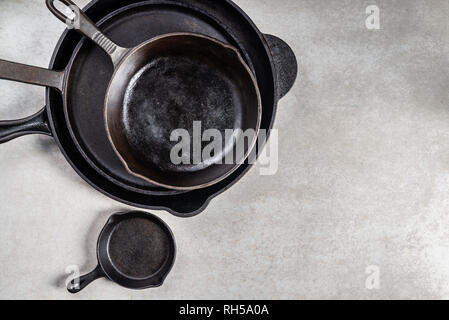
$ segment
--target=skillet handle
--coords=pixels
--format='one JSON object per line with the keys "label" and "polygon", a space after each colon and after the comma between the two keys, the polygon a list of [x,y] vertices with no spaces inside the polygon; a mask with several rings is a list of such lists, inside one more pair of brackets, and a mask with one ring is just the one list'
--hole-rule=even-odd
{"label": "skillet handle", "polygon": [[77,286],[75,285],[75,281],[76,279],[71,280],[68,285],[67,289],[70,293],[74,294],[78,293],[88,286],[89,284],[98,279],[106,276],[99,264],[93,271],[79,278],[79,282]]}
{"label": "skillet handle", "polygon": [[42,68],[8,61],[0,59],[0,79],[9,80],[24,83],[47,87],[51,87],[57,89],[62,92],[63,88],[65,72],[63,71],[55,71]]}
{"label": "skillet handle", "polygon": [[6,121],[0,121],[0,145],[18,137],[30,134],[42,134],[50,136],[52,135],[48,122],[47,113],[45,107],[36,114],[26,118],[18,120]]}
{"label": "skillet handle", "polygon": [[290,90],[293,86],[296,80],[298,73],[298,65],[296,57],[293,51],[289,45],[281,39],[275,36],[269,34],[265,34],[265,38],[270,48],[274,61],[276,74],[278,91],[278,99],[280,99],[286,95]]}
{"label": "skillet handle", "polygon": [[[115,67],[130,49],[120,47],[102,33],[84,12],[75,4],[70,0],[46,0],[46,4],[49,10],[60,20],[66,24],[69,28],[77,30],[100,46],[110,57]],[[66,10],[71,12],[73,15],[73,19],[56,8],[55,1],[56,1],[65,6]]]}

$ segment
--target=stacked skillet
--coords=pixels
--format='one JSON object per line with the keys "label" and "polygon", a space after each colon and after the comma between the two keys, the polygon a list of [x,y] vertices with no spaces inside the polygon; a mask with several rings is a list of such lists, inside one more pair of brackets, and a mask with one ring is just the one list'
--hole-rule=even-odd
{"label": "stacked skillet", "polygon": [[[262,35],[244,13],[230,1],[207,1],[195,0],[173,1],[140,1],[103,0],[92,2],[84,12],[106,35],[99,33],[95,26],[86,24],[82,31],[103,48],[81,36],[74,30],[68,30],[62,36],[55,50],[49,70],[0,61],[0,78],[47,86],[47,107],[37,114],[26,119],[0,122],[0,142],[5,142],[24,134],[37,133],[52,135],[69,162],[78,173],[96,189],[115,199],[137,207],[166,210],[178,216],[192,216],[204,210],[210,200],[237,182],[250,168],[250,164],[174,170],[157,162],[152,147],[157,141],[153,140],[142,145],[138,130],[126,130],[138,127],[137,119],[128,126],[122,117],[125,112],[113,101],[122,101],[127,93],[124,82],[129,83],[133,79],[124,79],[123,75],[143,70],[147,61],[154,52],[160,52],[165,58],[169,47],[169,56],[179,57],[182,46],[189,48],[190,63],[201,61],[198,54],[217,55],[206,64],[216,71],[217,80],[225,78],[224,84],[237,81],[223,65],[230,64],[240,80],[238,94],[240,107],[230,121],[243,129],[249,128],[270,130],[274,120],[277,102],[291,87],[296,77],[296,60],[290,48],[281,40],[275,37]],[[245,157],[255,145],[253,141],[246,146]],[[54,12],[61,20],[69,21],[54,8]],[[215,122],[226,123],[222,118],[218,117]],[[192,79],[192,86],[201,79]],[[171,59],[169,65],[180,61]],[[60,1],[70,6],[70,1]],[[85,22],[90,21],[80,13]],[[53,1],[47,1],[51,9]],[[147,170],[151,167],[159,170]]]}

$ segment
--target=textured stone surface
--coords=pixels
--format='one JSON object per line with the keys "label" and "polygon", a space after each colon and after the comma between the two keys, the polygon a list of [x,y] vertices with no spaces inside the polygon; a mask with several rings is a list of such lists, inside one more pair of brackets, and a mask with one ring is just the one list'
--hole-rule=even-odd
{"label": "textured stone surface", "polygon": [[[0,227],[0,298],[100,299],[249,298],[449,298],[449,111],[448,28],[449,2],[442,0],[427,1],[411,0],[387,1],[341,0],[237,0],[263,31],[278,35],[291,45],[299,58],[300,80],[280,104],[276,126],[279,130],[280,164],[277,176],[261,177],[255,169],[232,189],[212,202],[205,214],[189,220],[178,219],[162,212],[157,214],[169,224],[176,236],[179,252],[176,265],[162,288],[136,292],[123,289],[105,280],[99,280],[77,296],[69,295],[64,288],[65,267],[79,263],[82,273],[95,267],[95,245],[98,234],[111,213],[128,208],[106,198],[91,188],[74,173],[50,138],[30,136],[0,146],[0,208],[2,219]],[[64,26],[48,12],[42,1],[2,0],[0,6],[0,58],[46,67]],[[44,106],[44,89],[0,81],[0,120],[26,116]],[[370,31],[365,28],[366,7],[377,2],[381,9],[381,30]],[[369,265],[379,266],[381,283],[380,290],[366,290],[366,269]],[[88,1],[76,1],[82,6]]]}

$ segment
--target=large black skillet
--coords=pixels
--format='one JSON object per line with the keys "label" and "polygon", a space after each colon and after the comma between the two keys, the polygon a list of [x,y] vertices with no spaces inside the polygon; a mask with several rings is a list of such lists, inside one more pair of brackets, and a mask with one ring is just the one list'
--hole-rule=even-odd
{"label": "large black skillet", "polygon": [[[104,121],[101,112],[90,106],[102,104],[111,74],[106,71],[112,69],[111,64],[102,50],[84,41],[75,31],[66,31],[61,38],[54,53],[50,67],[54,70],[62,70],[73,61],[77,90],[85,94],[68,95],[77,99],[70,102],[69,114],[65,114],[60,94],[55,90],[47,90],[47,108],[34,116],[26,119],[1,123],[0,130],[5,137],[14,137],[29,133],[40,133],[53,135],[61,150],[69,162],[80,175],[95,188],[112,198],[137,207],[166,210],[178,216],[187,217],[197,214],[204,210],[210,200],[233,185],[249,170],[250,166],[245,164],[226,180],[212,187],[193,192],[176,192],[158,189],[132,177],[124,171],[108,142],[105,131],[100,130]],[[268,130],[272,127],[275,116],[277,102],[292,86],[296,76],[296,61],[291,50],[286,44],[276,37],[262,35],[244,13],[230,1],[200,1],[196,0],[174,1],[139,1],[103,0],[94,2],[87,6],[86,12],[94,22],[101,21],[102,30],[125,46],[133,46],[152,37],[169,32],[185,31],[202,33],[231,44],[238,48],[255,74],[257,78],[262,97],[262,128]],[[92,86],[96,86],[96,90],[89,90]]]}
{"label": "large black skillet", "polygon": [[[108,137],[116,153],[129,173],[149,182],[169,189],[186,190],[194,190],[211,186],[223,180],[233,172],[245,161],[255,144],[259,130],[262,109],[260,95],[256,80],[237,49],[211,37],[192,33],[170,33],[152,38],[132,48],[121,47],[103,34],[89,18],[70,0],[45,0],[49,10],[58,18],[70,27],[74,27],[104,50],[109,56],[114,66],[114,71],[108,86],[104,105],[105,125]],[[195,121],[202,121],[202,131],[209,129],[220,130],[223,137],[226,129],[240,130],[244,132],[250,130],[255,133],[245,146],[241,156],[231,163],[224,163],[230,152],[235,156],[237,143],[236,139],[223,139],[222,150],[208,159],[189,164],[174,164],[170,156],[175,143],[170,138],[174,130],[191,130]],[[55,6],[56,2],[62,4],[75,15],[72,20]],[[68,87],[73,82],[66,78],[64,82],[63,94],[67,95]]]}

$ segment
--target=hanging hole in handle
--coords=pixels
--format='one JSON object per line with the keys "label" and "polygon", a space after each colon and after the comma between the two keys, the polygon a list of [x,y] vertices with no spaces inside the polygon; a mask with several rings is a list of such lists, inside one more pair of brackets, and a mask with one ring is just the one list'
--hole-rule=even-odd
{"label": "hanging hole in handle", "polygon": [[106,276],[100,265],[98,265],[93,271],[87,274],[71,280],[67,285],[67,289],[70,293],[75,294],[81,291],[89,285],[89,284],[98,279]]}
{"label": "hanging hole in handle", "polygon": [[49,9],[57,18],[66,24],[69,28],[78,29],[80,28],[80,8],[73,3],[69,0],[47,0],[46,2]]}

